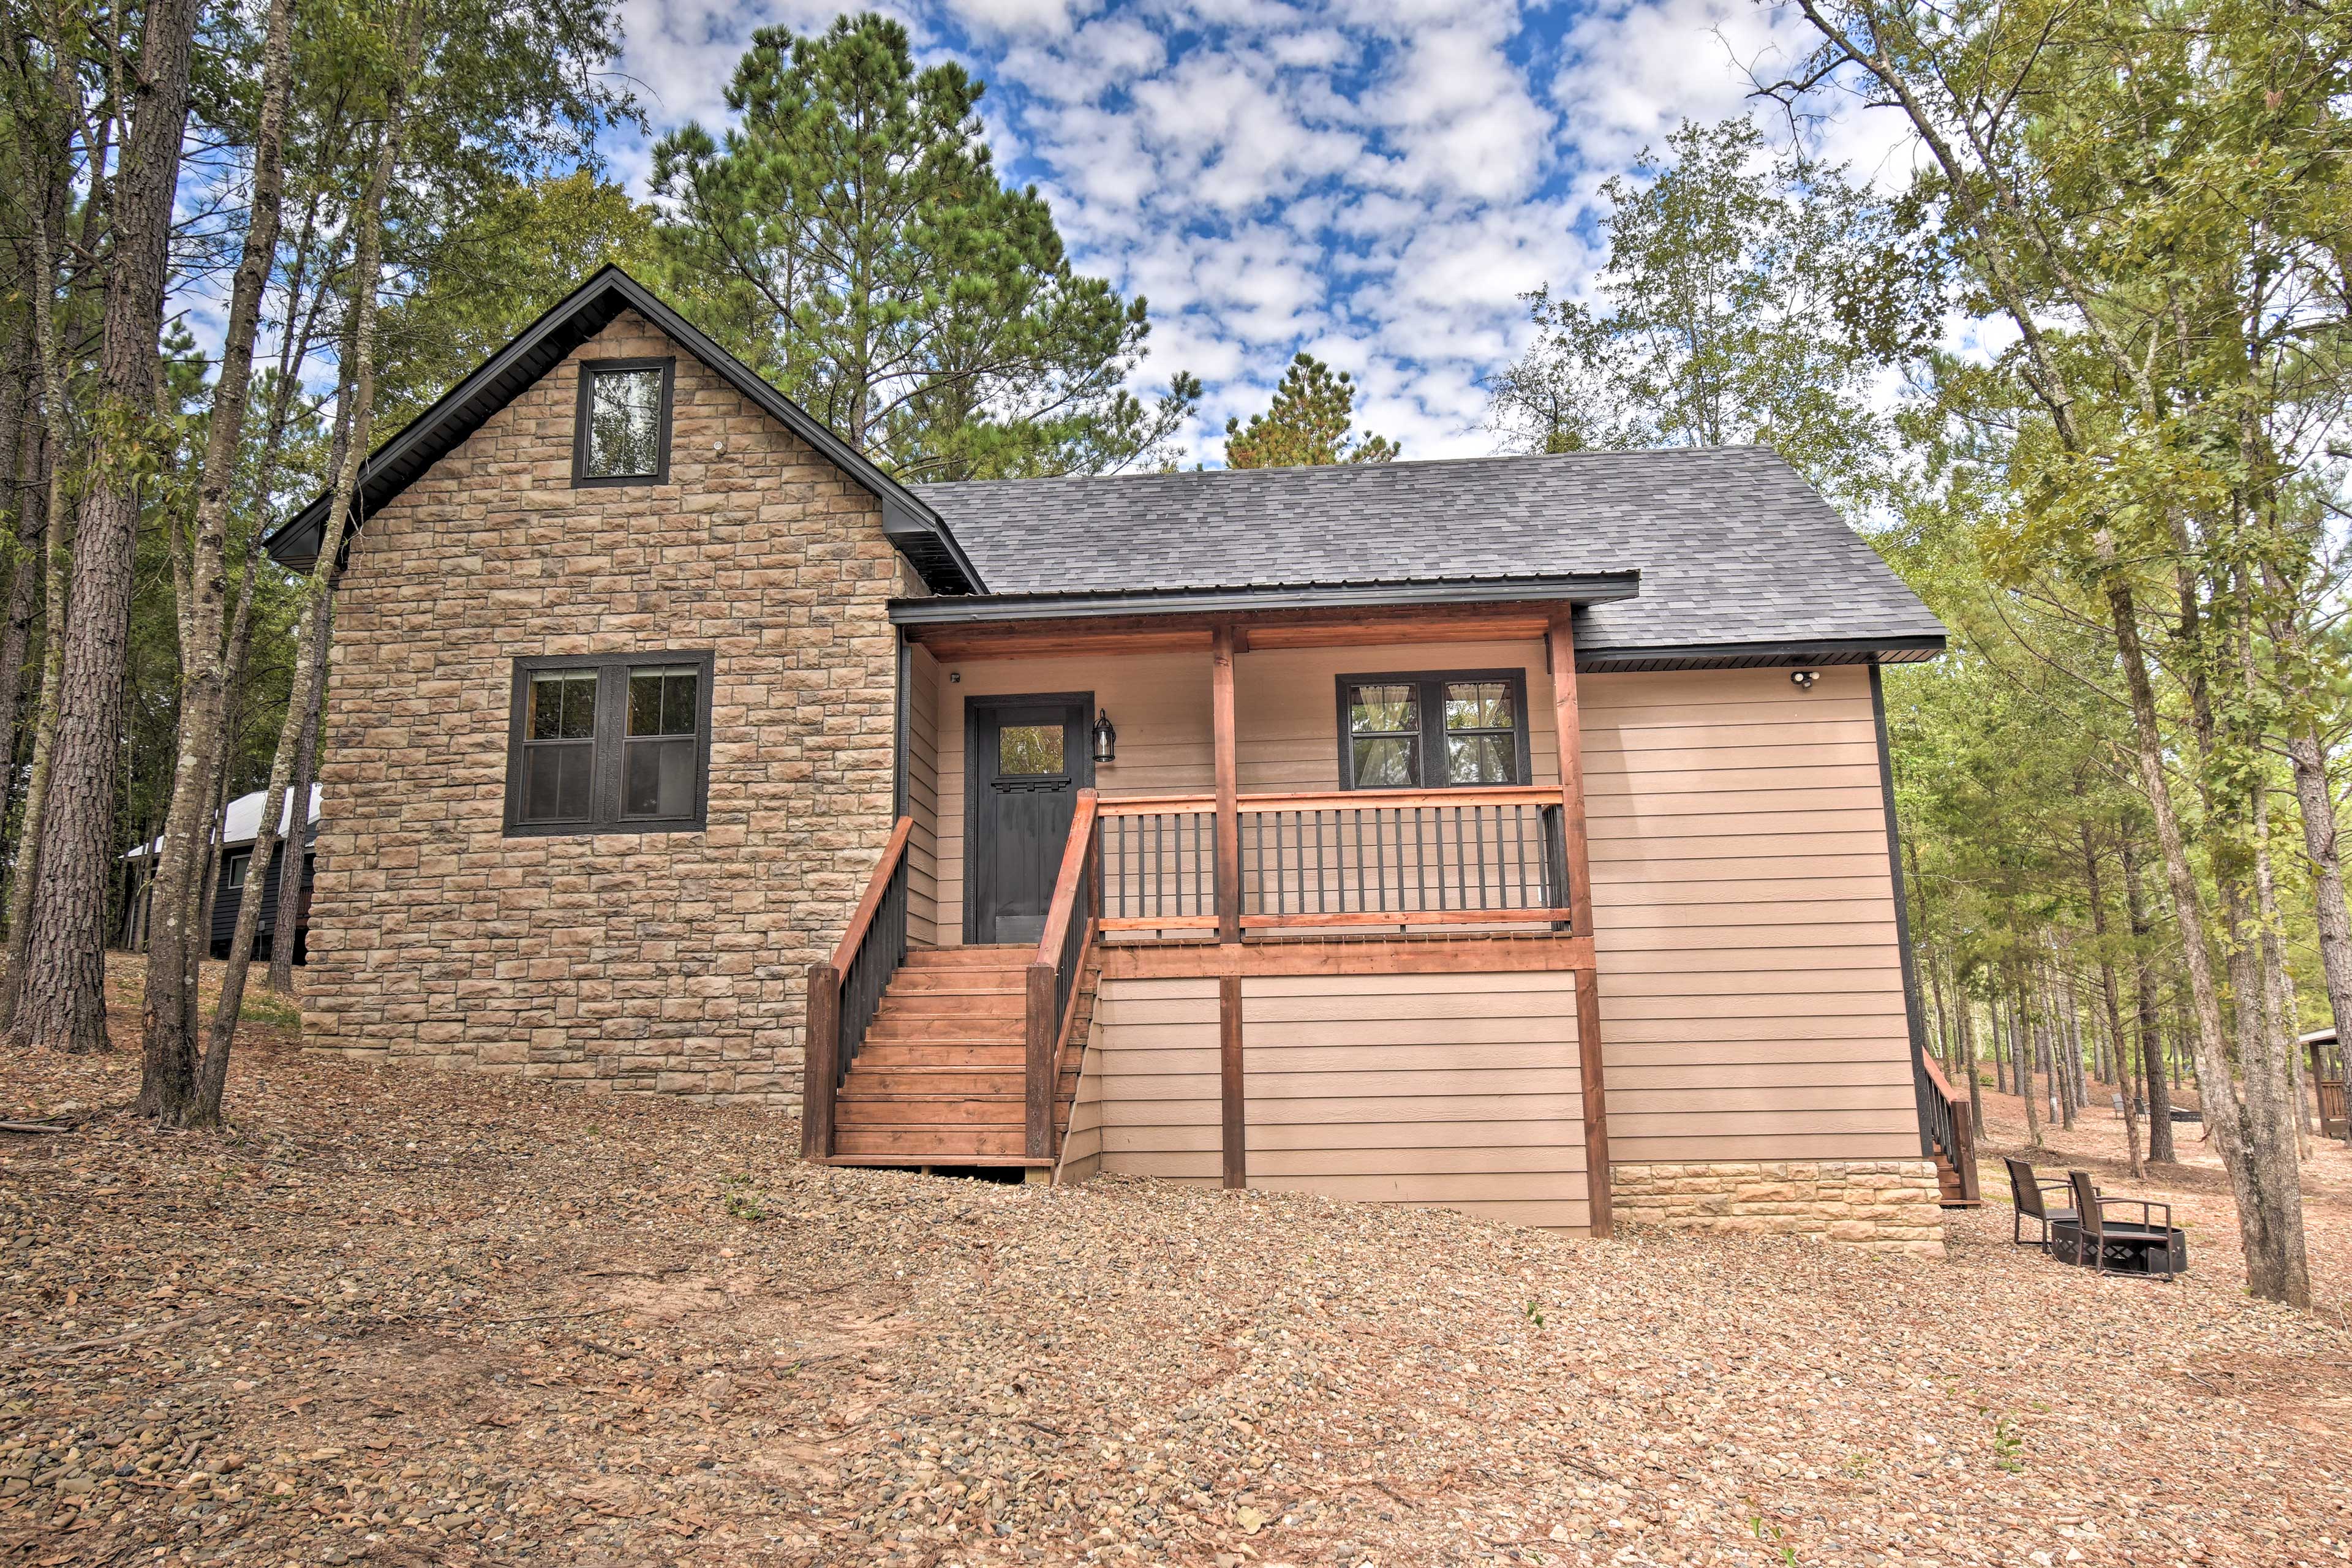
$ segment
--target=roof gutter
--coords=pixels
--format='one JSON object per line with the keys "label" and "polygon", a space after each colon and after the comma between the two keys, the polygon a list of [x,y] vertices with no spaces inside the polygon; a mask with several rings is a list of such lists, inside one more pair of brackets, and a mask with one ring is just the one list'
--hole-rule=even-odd
{"label": "roof gutter", "polygon": [[1213,589],[1178,589],[1081,594],[1035,594],[892,600],[891,621],[901,626],[963,626],[1088,619],[1110,616],[1194,616],[1223,613],[1386,607],[1471,606],[1520,603],[1596,604],[1634,598],[1640,589],[1638,570],[1501,579],[1287,585]]}

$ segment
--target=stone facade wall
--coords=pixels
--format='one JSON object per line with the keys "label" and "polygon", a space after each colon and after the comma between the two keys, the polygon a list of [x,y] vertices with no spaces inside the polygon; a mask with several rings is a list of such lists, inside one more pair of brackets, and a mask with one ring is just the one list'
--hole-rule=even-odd
{"label": "stone facade wall", "polygon": [[[874,498],[640,318],[626,313],[500,412],[364,527],[338,598],[314,905],[303,991],[306,1041],[322,1050],[474,1066],[627,1089],[790,1105],[798,1101],[805,969],[835,942],[891,829],[896,642],[885,606],[899,574]],[[709,814],[705,831],[509,838],[502,832],[513,658],[519,656],[713,649]],[[661,486],[574,489],[570,481],[579,359],[677,355],[670,481]]]}
{"label": "stone facade wall", "polygon": [[1695,1163],[1615,1164],[1612,1171],[1612,1205],[1616,1219],[1717,1231],[1803,1235],[1874,1250],[1943,1255],[1944,1235],[1936,1168],[1927,1159],[1914,1160],[1748,1162]]}

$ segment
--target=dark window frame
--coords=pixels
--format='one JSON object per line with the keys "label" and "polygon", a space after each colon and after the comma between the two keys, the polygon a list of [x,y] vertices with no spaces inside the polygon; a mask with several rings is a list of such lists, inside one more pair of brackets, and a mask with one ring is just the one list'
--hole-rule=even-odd
{"label": "dark window frame", "polygon": [[1419,737],[1421,784],[1401,787],[1433,790],[1511,787],[1447,781],[1444,689],[1447,684],[1471,681],[1507,683],[1514,710],[1513,739],[1517,784],[1533,783],[1526,668],[1515,667],[1499,668],[1343,673],[1335,678],[1337,724],[1338,776],[1342,791],[1390,789],[1400,786],[1379,785],[1360,786],[1355,780],[1350,694],[1353,688],[1368,685],[1411,685],[1416,689],[1421,716]]}
{"label": "dark window frame", "polygon": [[[575,408],[575,428],[572,453],[572,483],[573,488],[604,488],[664,485],[669,483],[676,363],[674,356],[583,361],[580,363]],[[659,370],[661,384],[656,468],[652,474],[593,476],[588,473],[590,422],[593,382],[599,374],[643,371]]]}
{"label": "dark window frame", "polygon": [[[701,832],[708,826],[714,650],[660,649],[588,655],[529,656],[513,658],[509,694],[509,722],[504,791],[503,832],[507,837],[579,837],[619,833]],[[632,668],[688,665],[698,669],[694,809],[686,816],[655,817],[625,816],[622,810],[622,766],[626,745],[628,673]],[[521,814],[525,726],[530,676],[562,670],[593,670],[598,676],[589,817],[556,822],[525,822]]]}

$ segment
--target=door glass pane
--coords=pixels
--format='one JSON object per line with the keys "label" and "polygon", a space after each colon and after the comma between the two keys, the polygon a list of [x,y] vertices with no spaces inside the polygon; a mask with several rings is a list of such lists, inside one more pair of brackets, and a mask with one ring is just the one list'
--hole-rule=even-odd
{"label": "door glass pane", "polygon": [[1448,735],[1448,783],[1455,784],[1487,784],[1505,785],[1516,784],[1516,744],[1510,735]]}
{"label": "door glass pane", "polygon": [[1066,772],[1065,731],[1061,725],[1007,725],[1000,729],[998,768],[1000,775],[1055,775]]}
{"label": "door glass pane", "polygon": [[661,371],[656,367],[637,370],[597,372],[592,377],[584,471],[590,479],[656,476],[659,468]]}
{"label": "door glass pane", "polygon": [[693,735],[697,729],[698,671],[692,667],[662,667],[630,670],[628,734],[632,736]]}
{"label": "door glass pane", "polygon": [[1353,741],[1353,783],[1359,789],[1414,787],[1419,784],[1417,742],[1410,738],[1370,738],[1360,736]]}
{"label": "door glass pane", "polygon": [[593,670],[560,670],[533,673],[530,677],[525,733],[529,740],[587,739],[593,736],[597,674]]}

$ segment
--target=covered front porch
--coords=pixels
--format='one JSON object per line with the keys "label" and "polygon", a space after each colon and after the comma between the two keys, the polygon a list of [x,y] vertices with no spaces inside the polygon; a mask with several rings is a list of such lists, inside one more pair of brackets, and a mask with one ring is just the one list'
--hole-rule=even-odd
{"label": "covered front porch", "polygon": [[[1631,574],[1496,588],[1398,589],[1343,607],[1228,604],[1108,609],[1063,603],[976,607],[950,600],[902,602],[904,807],[898,832],[846,940],[813,980],[809,1100],[812,1155],[870,1160],[916,1152],[913,1135],[882,1150],[858,1131],[859,1066],[913,1039],[907,965],[939,973],[960,948],[959,1016],[942,1007],[922,1035],[961,1043],[968,1064],[1004,1074],[1018,1046],[1020,1149],[993,1158],[1048,1169],[1065,1154],[1088,1025],[1101,977],[1214,984],[1223,1181],[1249,1182],[1244,984],[1281,986],[1286,977],[1549,976],[1556,1073],[1522,1066],[1516,1087],[1572,1107],[1578,1176],[1603,1136],[1573,626],[1576,605],[1633,592]],[[955,1080],[999,1095],[995,1118],[1008,1119],[1010,1079]],[[930,1103],[924,1114],[991,1114]],[[1591,1223],[1606,1228],[1605,1193]]]}

